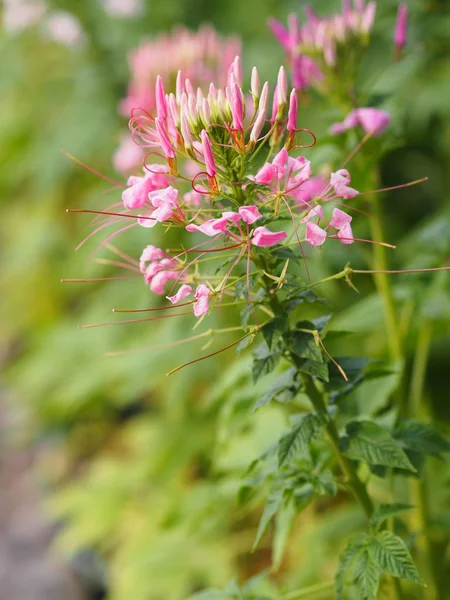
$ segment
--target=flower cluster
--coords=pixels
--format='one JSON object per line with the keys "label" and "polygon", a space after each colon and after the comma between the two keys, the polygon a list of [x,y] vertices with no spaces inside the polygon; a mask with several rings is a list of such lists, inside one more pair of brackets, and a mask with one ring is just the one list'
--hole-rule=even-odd
{"label": "flower cluster", "polygon": [[[147,150],[147,158],[158,156],[159,162],[146,161],[143,176],[130,176],[122,194],[123,212],[117,214],[143,227],[183,228],[183,240],[192,240],[187,250],[169,251],[150,245],[144,248],[138,268],[153,293],[166,295],[173,305],[193,295],[194,314],[199,317],[207,313],[212,300],[222,301],[223,295],[230,294],[237,280],[246,279],[250,301],[250,264],[260,266],[260,251],[283,244],[300,247],[304,242],[314,247],[322,246],[327,239],[335,239],[346,245],[353,243],[352,217],[335,205],[356,197],[359,193],[350,186],[350,173],[342,168],[327,178],[316,173],[313,177],[311,162],[297,151],[315,144],[314,134],[297,126],[297,93],[294,88],[290,93],[284,68],[280,68],[276,85],[271,95],[268,82],[261,85],[258,69],[253,68],[249,95],[244,94],[240,59],[237,55],[228,70],[226,87],[217,88],[212,82],[206,91],[195,87],[180,71],[176,77],[175,93],[166,93],[162,76],[157,77],[154,94],[156,109],[155,116],[139,113],[129,121],[133,139]],[[301,134],[310,134],[314,142],[305,146],[299,144]],[[215,276],[204,269],[205,263],[215,269]],[[224,259],[227,267],[219,267]]]}
{"label": "flower cluster", "polygon": [[[320,86],[337,70],[339,63],[345,61],[347,73],[353,80],[354,74],[352,69],[357,63],[362,49],[367,45],[374,23],[376,11],[376,1],[370,1],[366,4],[364,0],[343,0],[341,12],[328,17],[319,17],[310,6],[305,6],[306,21],[302,26],[295,14],[290,14],[288,28],[275,19],[269,19],[269,27],[288,54],[291,64],[293,85],[299,90],[314,86]],[[407,9],[405,5],[400,5],[394,37],[395,44],[398,52],[402,49],[406,42]],[[342,68],[338,71],[342,74]]]}
{"label": "flower cluster", "polygon": [[[180,68],[184,75],[195,87],[214,80],[223,85],[226,81],[228,67],[235,55],[240,53],[240,41],[237,37],[223,38],[219,37],[215,30],[208,26],[203,26],[196,33],[182,27],[176,28],[170,33],[145,42],[130,55],[129,60],[131,75],[127,96],[120,104],[120,112],[129,119],[132,112],[138,109],[151,113],[156,109],[155,81],[159,74],[163,77],[166,87],[170,91],[174,91],[177,73]],[[129,136],[125,136],[114,158],[115,167],[122,172],[131,172],[143,157],[132,143]]]}

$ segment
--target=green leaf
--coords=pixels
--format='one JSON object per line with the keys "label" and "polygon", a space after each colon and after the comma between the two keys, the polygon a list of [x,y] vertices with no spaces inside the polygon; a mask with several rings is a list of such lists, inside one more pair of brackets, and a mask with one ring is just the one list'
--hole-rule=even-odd
{"label": "green leaf", "polygon": [[314,439],[324,426],[324,422],[323,418],[315,413],[309,413],[302,418],[301,422],[297,425],[287,434],[280,439],[278,445],[278,466],[282,466],[293,458]]}
{"label": "green leaf", "polygon": [[283,499],[283,492],[281,489],[277,489],[270,494],[268,498],[265,506],[264,511],[259,523],[254,543],[252,547],[253,552],[259,544],[270,522],[273,518],[281,506]]}
{"label": "green leaf", "polygon": [[341,438],[340,443],[341,451],[349,458],[356,460],[363,460],[372,465],[376,465],[402,469],[416,473],[416,470],[399,444],[389,433],[386,429],[370,421],[354,421],[347,424],[346,428],[348,436]]}
{"label": "green leaf", "polygon": [[288,502],[276,515],[273,545],[272,567],[275,571],[280,567],[289,538],[289,535],[293,527],[297,514],[296,505],[292,502]]}
{"label": "green leaf", "polygon": [[288,297],[284,304],[286,311],[290,312],[296,308],[297,306],[306,302],[310,304],[317,303],[326,303],[326,300],[317,296],[315,293],[310,290],[306,289],[299,292]]}
{"label": "green leaf", "polygon": [[395,438],[401,442],[407,449],[417,452],[438,456],[442,453],[450,453],[450,440],[446,439],[433,425],[410,420],[400,423],[395,432]]}
{"label": "green leaf", "polygon": [[276,342],[285,330],[286,332],[287,324],[286,319],[277,317],[265,323],[261,329],[261,332],[264,338],[269,349],[271,350],[275,339]]}
{"label": "green leaf", "polygon": [[308,359],[303,359],[297,363],[297,367],[300,372],[306,373],[323,381],[328,382],[329,379],[328,364]]}
{"label": "green leaf", "polygon": [[348,573],[351,568],[353,563],[358,555],[364,549],[367,544],[368,536],[365,534],[357,534],[351,538],[348,544],[339,557],[339,562],[335,577],[335,600],[344,600],[344,594],[346,586],[346,580]]}
{"label": "green leaf", "polygon": [[380,569],[374,561],[367,550],[362,550],[355,559],[354,569],[355,583],[358,588],[360,600],[375,600],[377,595],[381,574]]}
{"label": "green leaf", "polygon": [[271,352],[265,342],[257,348],[254,354],[254,358],[252,368],[252,376],[255,383],[259,380],[259,378],[271,372],[275,367],[280,355],[279,351]]}
{"label": "green leaf", "polygon": [[286,403],[293,399],[297,395],[300,385],[300,383],[295,380],[297,371],[294,367],[284,372],[275,382],[270,388],[253,406],[253,411],[256,411],[257,409],[267,405],[273,400],[280,402]]}
{"label": "green leaf", "polygon": [[300,358],[310,359],[319,362],[323,362],[323,356],[321,348],[316,342],[312,333],[308,333],[301,331],[296,331],[294,330],[284,334],[283,338],[287,346],[294,354]]}
{"label": "green leaf", "polygon": [[368,548],[370,555],[376,564],[384,571],[396,577],[402,578],[418,584],[423,584],[408,550],[403,540],[390,531],[384,530],[371,539],[369,543]]}
{"label": "green leaf", "polygon": [[364,368],[370,363],[369,359],[357,357],[336,357],[336,361],[342,368],[348,377],[348,381],[344,380],[341,373],[332,362],[329,366],[329,381],[326,386],[327,391],[331,392],[329,397],[330,401],[335,401],[349,393],[365,380]]}
{"label": "green leaf", "polygon": [[381,524],[387,519],[393,516],[395,516],[413,508],[415,508],[411,505],[398,503],[391,504],[383,504],[379,505],[371,519],[372,524],[377,525]]}
{"label": "green leaf", "polygon": [[243,350],[252,344],[255,338],[255,335],[256,334],[252,333],[241,340],[237,346],[236,347],[236,351],[238,355],[242,350]]}
{"label": "green leaf", "polygon": [[246,330],[247,332],[248,322],[252,313],[252,305],[248,305],[244,307],[240,313],[241,324],[245,332]]}

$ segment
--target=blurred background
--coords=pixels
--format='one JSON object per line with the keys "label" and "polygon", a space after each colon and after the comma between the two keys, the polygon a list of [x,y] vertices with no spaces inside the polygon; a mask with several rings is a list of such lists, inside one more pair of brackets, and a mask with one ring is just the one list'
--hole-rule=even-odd
{"label": "blurred background", "polygon": [[[117,273],[113,267],[90,260],[95,238],[75,253],[75,247],[87,234],[88,216],[65,213],[68,207],[102,208],[120,200],[119,192],[63,155],[63,149],[96,170],[125,182],[113,166],[113,157],[128,123],[118,110],[129,81],[128,54],[142,42],[181,24],[193,30],[209,22],[223,36],[240,36],[245,73],[257,64],[263,80],[273,79],[285,56],[265,24],[271,15],[285,22],[290,11],[301,12],[302,2],[284,0],[4,0],[1,6],[0,57],[1,342],[0,415],[0,597],[15,600],[159,600],[180,600],[207,586],[223,586],[234,576],[243,581],[270,567],[270,540],[250,554],[262,504],[238,505],[236,498],[244,469],[286,426],[285,416],[277,406],[251,416],[248,406],[262,389],[249,381],[250,355],[224,354],[167,378],[165,372],[197,355],[202,344],[108,356],[104,353],[167,343],[189,335],[192,324],[166,321],[79,331],[76,325],[111,320],[113,307],[147,307],[150,294],[140,279],[61,284],[61,278],[106,277]],[[410,42],[403,63],[392,65],[392,32],[397,2],[379,0],[374,40],[363,68],[380,100],[396,93],[391,107],[398,141],[385,152],[382,167],[382,185],[393,185],[428,176],[426,185],[404,189],[387,197],[387,237],[399,246],[391,264],[400,268],[444,264],[450,260],[450,100],[450,14],[446,0],[411,0]],[[426,322],[432,341],[426,384],[430,412],[443,424],[450,420],[450,292],[448,275],[395,279],[395,294],[402,308],[410,365],[420,327]],[[354,510],[339,495],[334,505],[320,505],[299,520],[283,564],[267,585],[303,585],[334,576],[336,550],[345,532],[358,525]],[[369,280],[358,282],[360,297],[342,283],[323,289],[332,301],[337,327],[353,331],[350,350],[371,356],[383,356],[385,335],[380,303]],[[448,468],[436,466],[434,504],[440,522],[439,545],[447,556],[450,527]],[[313,93],[302,103],[301,125],[324,137],[337,116],[323,110],[324,100]],[[322,253],[315,270],[322,275],[339,271],[349,258],[347,253]],[[370,410],[377,411],[392,390],[392,374],[379,385]],[[128,252],[137,257],[146,241],[145,233],[122,241]],[[337,1],[316,0],[313,8],[323,15],[338,7]],[[332,160],[336,149],[326,143],[317,149],[317,161]]]}

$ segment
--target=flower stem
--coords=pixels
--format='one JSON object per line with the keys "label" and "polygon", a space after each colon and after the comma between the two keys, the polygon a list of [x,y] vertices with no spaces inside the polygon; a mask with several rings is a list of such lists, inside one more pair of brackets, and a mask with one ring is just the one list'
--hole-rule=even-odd
{"label": "flower stem", "polygon": [[300,600],[304,598],[314,597],[321,596],[323,592],[331,591],[334,587],[334,581],[327,582],[310,586],[304,588],[296,591],[294,591],[282,596],[280,600]]}
{"label": "flower stem", "polygon": [[356,469],[352,461],[345,457],[341,452],[339,446],[339,435],[334,421],[330,419],[326,407],[325,402],[322,395],[309,375],[302,373],[302,379],[305,386],[306,392],[312,403],[315,409],[318,413],[327,417],[327,423],[326,428],[332,448],[342,471],[346,478],[348,488],[350,489],[366,515],[368,519],[373,515],[374,509],[374,505],[368,493],[365,485],[358,476]]}

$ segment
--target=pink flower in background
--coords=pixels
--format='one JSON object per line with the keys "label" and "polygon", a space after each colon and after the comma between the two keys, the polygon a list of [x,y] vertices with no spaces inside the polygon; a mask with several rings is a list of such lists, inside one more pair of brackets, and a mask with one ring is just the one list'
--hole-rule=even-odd
{"label": "pink flower in background", "polygon": [[114,167],[118,172],[127,173],[136,169],[142,162],[144,154],[141,147],[138,146],[128,134],[122,137],[121,144],[114,154],[113,161]]}
{"label": "pink flower in background", "polygon": [[390,115],[384,111],[373,108],[361,108],[353,110],[349,113],[342,123],[336,123],[331,127],[330,132],[333,134],[339,134],[349,129],[357,127],[361,127],[365,133],[371,133],[375,136],[380,135],[389,125],[391,121]]}
{"label": "pink flower in background", "polygon": [[398,8],[396,24],[394,35],[394,43],[399,54],[407,42],[407,36],[408,14],[408,8],[406,4],[400,4]]}
{"label": "pink flower in background", "polygon": [[5,31],[12,33],[17,33],[35,25],[39,22],[46,12],[46,4],[40,0],[3,0],[2,20]]}
{"label": "pink flower in background", "polygon": [[80,23],[76,17],[69,12],[57,11],[49,14],[44,23],[45,32],[48,38],[54,41],[58,42],[67,46],[72,47],[79,45],[84,39],[84,33]]}
{"label": "pink flower in background", "polygon": [[103,6],[105,11],[109,14],[114,17],[118,17],[127,18],[138,16],[143,13],[144,5],[143,0],[103,0]]}

